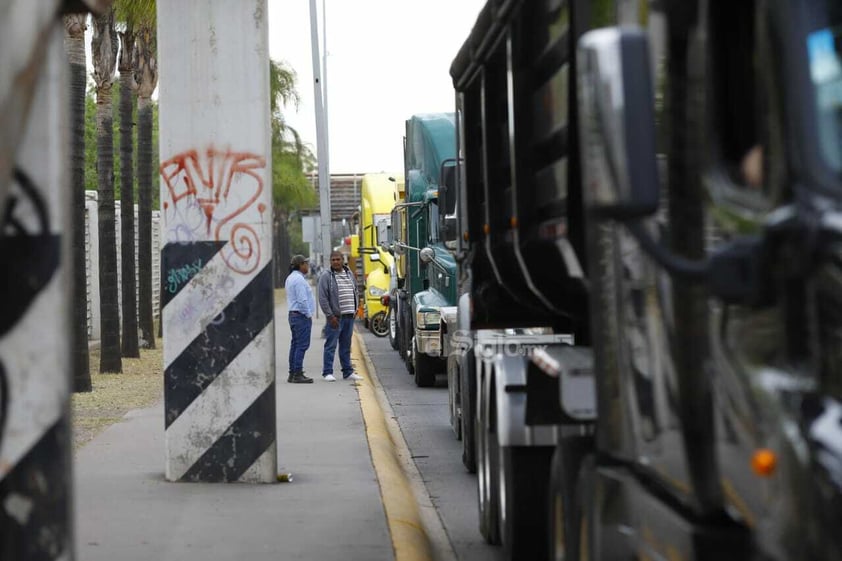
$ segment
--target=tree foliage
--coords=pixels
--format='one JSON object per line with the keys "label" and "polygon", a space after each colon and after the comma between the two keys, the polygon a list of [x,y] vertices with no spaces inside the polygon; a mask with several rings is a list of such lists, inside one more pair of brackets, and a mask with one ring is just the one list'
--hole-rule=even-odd
{"label": "tree foliage", "polygon": [[[94,91],[90,89],[86,96],[85,127],[85,189],[97,191],[96,144],[97,135],[96,126],[96,104]],[[152,100],[153,122],[152,132],[153,138],[153,162],[159,161],[158,154],[158,103]],[[152,189],[153,208],[157,208],[159,204],[159,193],[157,189]],[[115,105],[114,112],[113,134],[117,137],[119,125]],[[115,158],[114,163],[115,179],[120,177],[120,160]],[[120,190],[119,180],[115,182],[115,197],[120,200],[121,190]],[[119,97],[119,81],[113,85],[114,94]],[[137,190],[137,178],[135,178],[135,190]],[[136,113],[133,118],[137,118]]]}
{"label": "tree foliage", "polygon": [[278,212],[287,215],[293,212],[314,207],[317,200],[315,192],[306,175],[309,170],[313,168],[315,160],[311,151],[302,141],[297,131],[286,123],[282,110],[285,105],[290,104],[298,105],[299,97],[296,87],[296,73],[284,63],[270,60],[270,103],[272,123],[272,183],[273,201]]}

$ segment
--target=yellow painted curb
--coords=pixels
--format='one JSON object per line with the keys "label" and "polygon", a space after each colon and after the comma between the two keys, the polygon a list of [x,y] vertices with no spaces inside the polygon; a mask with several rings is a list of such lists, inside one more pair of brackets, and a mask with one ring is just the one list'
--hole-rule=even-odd
{"label": "yellow painted curb", "polygon": [[391,536],[396,561],[433,561],[433,556],[429,538],[422,523],[418,505],[408,480],[401,466],[381,408],[375,393],[376,373],[363,349],[364,344],[355,333],[352,345],[352,355],[366,380],[357,385],[372,460],[379,483],[382,500]]}

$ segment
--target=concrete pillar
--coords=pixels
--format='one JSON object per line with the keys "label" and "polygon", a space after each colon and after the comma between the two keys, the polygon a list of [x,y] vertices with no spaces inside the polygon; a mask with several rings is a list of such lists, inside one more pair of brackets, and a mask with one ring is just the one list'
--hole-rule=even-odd
{"label": "concrete pillar", "polygon": [[[67,63],[63,43],[64,30],[55,13],[56,6],[19,2],[8,14],[12,19],[4,29],[12,34],[0,38],[0,66],[17,64],[33,54],[34,91],[25,93],[24,79],[15,85],[22,98],[32,102],[21,133],[0,129],[0,135],[14,135],[14,150],[0,153],[0,159],[9,156],[14,168],[11,180],[3,183],[0,220],[0,289],[4,301],[0,307],[0,560],[72,560],[71,459],[69,404],[72,361],[70,352],[71,330],[71,208],[68,159],[69,152]],[[39,44],[30,51],[29,36],[47,46],[43,58],[37,55]],[[1,122],[9,123],[8,114],[0,115]]]}
{"label": "concrete pillar", "polygon": [[157,0],[160,61],[159,121],[160,125],[161,183],[163,336],[165,376],[166,478],[172,481],[225,481],[274,482],[276,477],[274,325],[273,318],[271,172],[267,11],[266,0]]}

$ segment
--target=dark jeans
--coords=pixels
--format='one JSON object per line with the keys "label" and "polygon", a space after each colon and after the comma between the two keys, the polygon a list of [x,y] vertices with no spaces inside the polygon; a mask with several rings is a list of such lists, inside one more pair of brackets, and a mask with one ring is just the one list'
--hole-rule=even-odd
{"label": "dark jeans", "polygon": [[323,361],[323,376],[333,373],[333,367],[334,355],[338,341],[339,349],[339,355],[343,378],[346,378],[353,373],[353,368],[351,364],[350,352],[354,323],[354,317],[339,319],[339,326],[335,328],[330,325],[330,321],[326,324],[325,335],[325,341]]}
{"label": "dark jeans", "polygon": [[306,351],[309,347],[310,343],[312,320],[301,313],[289,312],[289,322],[292,336],[290,345],[289,360],[290,373],[303,372],[303,361]]}

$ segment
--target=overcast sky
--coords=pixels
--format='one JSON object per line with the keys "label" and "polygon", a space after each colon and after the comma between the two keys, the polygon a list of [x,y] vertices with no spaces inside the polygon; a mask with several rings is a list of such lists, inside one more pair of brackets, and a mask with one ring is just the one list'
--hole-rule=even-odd
{"label": "overcast sky", "polygon": [[[405,120],[414,113],[454,111],[454,95],[449,73],[450,64],[468,35],[485,0],[325,0],[327,16],[327,71],[330,161],[331,173],[374,172],[402,172],[402,140]],[[316,144],[309,4],[309,0],[269,0],[270,57],[287,62],[297,73],[299,91],[302,101],[298,109],[287,107],[285,116],[289,124],[299,131],[315,153]],[[320,11],[323,0],[316,0]]]}

